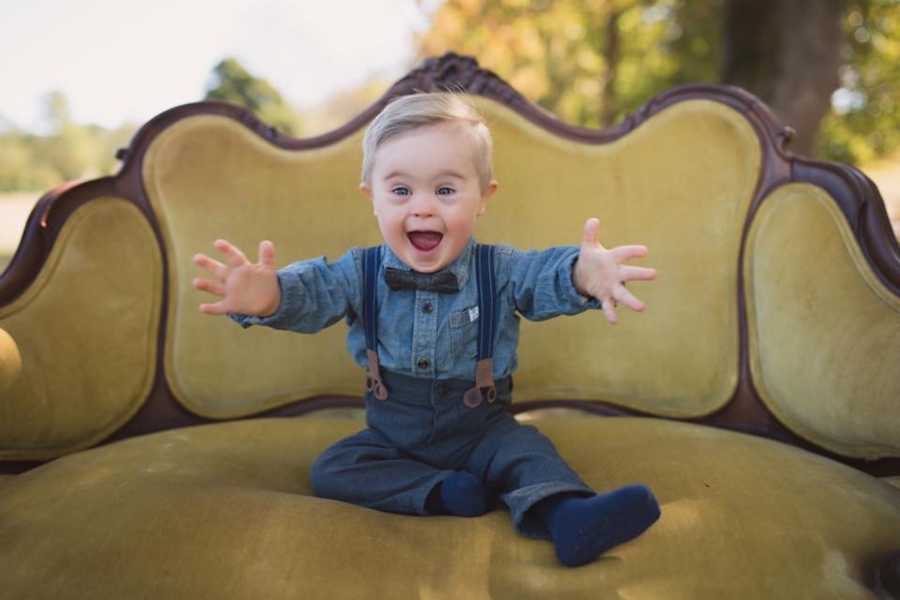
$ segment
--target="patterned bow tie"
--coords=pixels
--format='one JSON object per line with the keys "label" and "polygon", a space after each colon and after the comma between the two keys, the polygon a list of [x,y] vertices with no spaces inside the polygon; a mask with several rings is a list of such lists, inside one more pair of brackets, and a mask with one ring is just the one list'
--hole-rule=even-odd
{"label": "patterned bow tie", "polygon": [[446,271],[431,274],[385,267],[385,281],[392,290],[401,290],[406,289],[432,291],[440,293],[451,293],[460,291],[456,276],[452,272]]}

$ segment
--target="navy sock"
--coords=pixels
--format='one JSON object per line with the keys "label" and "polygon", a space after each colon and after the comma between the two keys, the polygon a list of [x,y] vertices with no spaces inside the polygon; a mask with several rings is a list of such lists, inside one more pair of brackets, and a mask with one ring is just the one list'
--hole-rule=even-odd
{"label": "navy sock", "polygon": [[651,491],[644,485],[631,485],[603,494],[586,497],[582,495],[566,493],[552,496],[538,503],[535,508],[546,524],[554,543],[557,556],[561,563],[568,566],[579,566],[590,562],[611,548],[636,537],[642,533],[660,517],[660,510],[657,502]]}
{"label": "navy sock", "polygon": [[433,514],[447,514],[470,517],[482,515],[487,512],[489,503],[487,490],[475,476],[465,471],[456,471],[435,487],[429,495],[426,505],[429,512]]}

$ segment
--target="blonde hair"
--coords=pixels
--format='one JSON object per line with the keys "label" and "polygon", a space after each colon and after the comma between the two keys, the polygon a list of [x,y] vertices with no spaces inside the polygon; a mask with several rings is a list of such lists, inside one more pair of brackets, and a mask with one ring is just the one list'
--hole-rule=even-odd
{"label": "blonde hair", "polygon": [[464,100],[457,94],[446,92],[421,93],[399,97],[387,105],[368,126],[363,141],[362,181],[368,185],[372,174],[375,154],[379,147],[392,138],[412,130],[427,126],[448,122],[459,122],[471,125],[476,150],[475,165],[482,189],[486,188],[493,178],[492,161],[492,140],[490,132],[483,118],[473,106]]}

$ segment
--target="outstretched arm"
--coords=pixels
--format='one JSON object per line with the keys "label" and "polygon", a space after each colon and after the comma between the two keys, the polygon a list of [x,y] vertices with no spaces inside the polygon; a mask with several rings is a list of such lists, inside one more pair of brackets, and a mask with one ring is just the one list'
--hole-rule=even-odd
{"label": "outstretched arm", "polygon": [[573,273],[573,282],[579,293],[600,300],[608,322],[614,325],[618,319],[615,308],[619,302],[636,311],[643,311],[647,306],[638,299],[625,287],[625,282],[633,280],[653,280],[656,276],[656,270],[651,268],[637,267],[622,264],[627,260],[646,256],[648,252],[644,245],[628,245],[607,249],[598,242],[597,237],[600,222],[595,217],[586,221],[579,255]]}
{"label": "outstretched arm", "polygon": [[358,289],[360,274],[358,252],[351,250],[335,263],[329,263],[324,256],[313,259],[297,261],[276,271],[274,245],[268,241],[261,242],[259,248],[259,263],[251,263],[240,250],[225,240],[217,240],[214,245],[224,255],[225,261],[221,263],[202,254],[194,256],[194,262],[212,275],[211,279],[195,278],[194,288],[207,291],[221,298],[218,302],[200,304],[200,310],[206,314],[217,315],[226,314],[243,327],[258,325],[304,333],[314,333],[337,322],[351,311],[358,313],[360,305]]}
{"label": "outstretched arm", "polygon": [[280,303],[281,295],[275,268],[275,249],[271,241],[262,241],[259,246],[259,263],[251,263],[240,249],[225,240],[219,239],[214,243],[214,247],[224,255],[225,264],[202,254],[195,255],[193,260],[196,265],[206,270],[212,275],[212,279],[196,278],[192,282],[196,289],[209,292],[221,298],[218,302],[200,304],[199,308],[202,313],[213,315],[222,315],[230,313],[239,313],[258,316],[270,315],[276,311]]}

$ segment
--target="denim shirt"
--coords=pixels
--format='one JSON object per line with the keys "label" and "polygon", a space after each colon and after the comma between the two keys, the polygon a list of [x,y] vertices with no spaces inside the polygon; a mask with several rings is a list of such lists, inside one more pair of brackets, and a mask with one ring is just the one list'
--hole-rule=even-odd
{"label": "denim shirt", "polygon": [[[475,239],[470,239],[460,256],[445,268],[456,275],[460,290],[450,294],[419,290],[391,290],[384,281],[384,266],[410,270],[385,244],[377,280],[378,324],[378,355],[381,368],[416,377],[436,379],[474,379],[479,319],[474,256]],[[496,380],[510,374],[516,370],[520,315],[530,320],[539,321],[562,315],[572,315],[601,307],[599,300],[579,295],[572,282],[573,268],[580,248],[572,246],[553,247],[542,251],[523,251],[507,246],[497,246],[495,256],[497,287],[498,318],[493,357],[493,373]],[[314,333],[343,319],[348,323],[347,347],[356,363],[363,367],[367,366],[365,332],[360,317],[362,313],[362,263],[364,248],[354,248],[332,264],[324,257],[296,262],[279,270],[277,274],[282,301],[274,314],[264,317],[235,314],[229,315],[242,326],[261,325],[303,333]]]}

